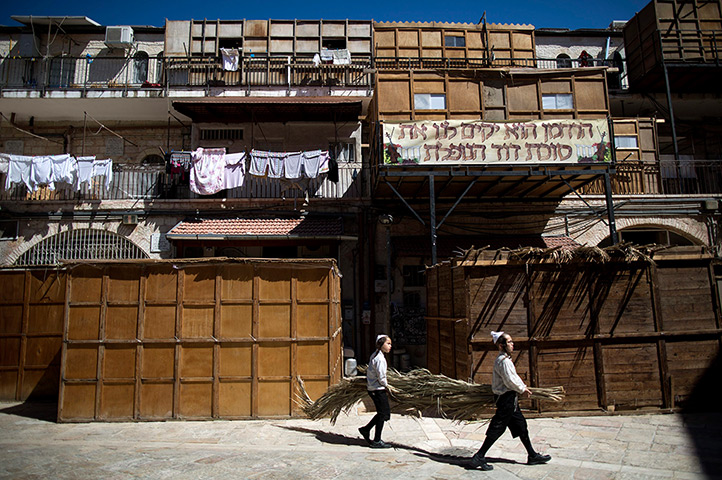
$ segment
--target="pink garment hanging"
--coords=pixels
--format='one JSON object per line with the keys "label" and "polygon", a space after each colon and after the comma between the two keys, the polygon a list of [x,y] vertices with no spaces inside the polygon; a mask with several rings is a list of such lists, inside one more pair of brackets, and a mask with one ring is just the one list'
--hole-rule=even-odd
{"label": "pink garment hanging", "polygon": [[202,195],[208,195],[216,193],[224,189],[225,152],[225,148],[216,148],[208,149],[198,148],[192,154],[192,159],[193,165],[191,169],[190,182],[190,189],[195,193]]}

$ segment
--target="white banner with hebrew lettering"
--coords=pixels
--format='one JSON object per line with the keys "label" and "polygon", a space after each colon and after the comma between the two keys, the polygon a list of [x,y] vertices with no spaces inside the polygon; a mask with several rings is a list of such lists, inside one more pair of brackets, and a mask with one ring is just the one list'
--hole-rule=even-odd
{"label": "white banner with hebrew lettering", "polygon": [[384,165],[457,165],[480,164],[582,164],[611,162],[611,151],[607,119],[563,120],[556,119],[519,122],[497,123],[473,120],[421,121],[383,124],[384,146]]}

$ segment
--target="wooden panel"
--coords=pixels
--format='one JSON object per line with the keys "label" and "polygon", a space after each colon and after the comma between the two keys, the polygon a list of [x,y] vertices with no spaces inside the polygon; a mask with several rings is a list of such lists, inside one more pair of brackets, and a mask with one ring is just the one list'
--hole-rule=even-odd
{"label": "wooden panel", "polygon": [[693,342],[666,342],[666,355],[668,363],[668,371],[672,380],[674,404],[683,406],[689,399],[695,388],[707,370],[713,364],[719,353],[719,341],[697,341]]}
{"label": "wooden panel", "polygon": [[[64,318],[64,305],[60,304],[32,304],[28,306],[30,309],[27,330],[27,334],[47,334],[62,335]],[[8,307],[14,315],[23,310],[12,307]],[[2,318],[4,308],[0,310],[0,318]]]}
{"label": "wooden panel", "polygon": [[91,420],[95,415],[95,400],[96,384],[74,384],[70,383],[65,385],[60,410],[59,420]]}
{"label": "wooden panel", "polygon": [[22,330],[22,319],[23,305],[4,305],[0,310],[0,335],[13,334],[20,334]]}
{"label": "wooden panel", "polygon": [[537,93],[537,87],[536,83],[525,83],[529,81],[521,81],[507,87],[508,107],[510,111],[519,111],[526,112],[539,110],[540,106]]}
{"label": "wooden panel", "polygon": [[97,372],[98,350],[95,345],[85,345],[81,346],[68,346],[66,353],[66,357],[65,378],[70,379],[97,379]]}
{"label": "wooden panel", "polygon": [[377,45],[377,49],[385,47],[395,47],[395,32],[392,30],[388,31],[380,30],[376,30],[374,33],[374,41]]}
{"label": "wooden panel", "polygon": [[596,280],[592,294],[592,301],[597,312],[599,327],[599,333],[614,335],[633,333],[655,332],[653,312],[651,287],[646,269],[634,268],[627,270],[611,268],[604,270]]}
{"label": "wooden panel", "polygon": [[279,376],[290,376],[291,350],[290,343],[261,343],[258,349],[258,374],[260,377]]}
{"label": "wooden panel", "polygon": [[71,307],[70,309],[67,329],[68,331],[68,339],[73,340],[97,340],[99,336],[100,322],[100,315],[101,311],[100,307]]}
{"label": "wooden panel", "polygon": [[[18,378],[18,369],[6,370],[2,370],[0,370],[0,399],[11,401],[16,399],[16,394]],[[0,342],[0,347],[3,345]]]}
{"label": "wooden panel", "polygon": [[466,317],[470,314],[468,311],[468,301],[469,289],[466,284],[466,270],[462,268],[452,268],[453,290],[453,316],[457,318]]}
{"label": "wooden panel", "polygon": [[259,381],[258,388],[258,414],[262,416],[286,416],[291,414],[291,394],[290,381]]}
{"label": "wooden panel", "polygon": [[138,336],[136,331],[138,323],[138,307],[127,307],[111,306],[107,308],[106,317],[105,334],[107,339],[134,339]]}
{"label": "wooden panel", "polygon": [[566,393],[563,403],[547,402],[543,405],[544,410],[549,411],[582,410],[593,410],[599,407],[596,385],[596,376],[594,364],[594,354],[591,346],[582,346],[574,348],[543,349],[538,352],[537,364],[540,387],[564,386]]}
{"label": "wooden panel", "polygon": [[[38,271],[29,271],[30,279],[30,295],[29,299],[30,303],[64,303],[65,299],[66,279],[67,277],[65,273],[60,271],[55,273],[49,274],[46,270]],[[15,288],[13,285],[7,285],[11,288]],[[5,283],[3,283],[3,290],[5,287]]]}
{"label": "wooden panel", "polygon": [[184,269],[184,301],[213,301],[215,298],[215,270],[201,267],[189,268]]}
{"label": "wooden panel", "polygon": [[291,300],[291,290],[290,285],[291,273],[290,268],[259,268],[257,274],[259,278],[259,297],[265,301],[276,300]]}
{"label": "wooden panel", "polygon": [[0,303],[4,304],[11,303],[22,303],[24,298],[25,272],[2,272],[1,276],[3,283],[3,287],[0,291]]}
{"label": "wooden panel", "polygon": [[329,317],[328,304],[302,304],[297,306],[298,315],[297,316],[297,336],[302,338],[307,337],[328,337],[328,319]]}
{"label": "wooden panel", "polygon": [[17,367],[20,363],[20,338],[0,338],[0,366],[5,367],[12,366]]}
{"label": "wooden panel", "polygon": [[210,418],[212,415],[212,383],[181,383],[180,389],[179,412],[179,417],[200,418]]}
{"label": "wooden panel", "polygon": [[114,420],[121,419],[129,420],[133,418],[134,412],[135,384],[108,384],[101,386],[101,391],[100,410],[99,415],[101,419],[105,418]]}
{"label": "wooden panel", "polygon": [[78,267],[72,271],[73,278],[70,301],[74,303],[81,302],[100,302],[101,296],[101,288],[102,284],[101,271],[96,268],[84,267]]}
{"label": "wooden panel", "polygon": [[554,268],[549,270],[538,270],[532,273],[533,288],[531,294],[534,315],[529,336],[543,338],[586,335],[590,337],[593,332],[590,322],[589,285],[590,277],[586,272],[573,268],[566,268],[558,269]]}
{"label": "wooden panel", "polygon": [[427,312],[429,316],[438,316],[438,293],[437,270],[434,268],[426,269],[426,290]]}
{"label": "wooden panel", "polygon": [[136,347],[123,345],[110,345],[105,348],[103,362],[103,379],[134,379],[136,370]]}
{"label": "wooden panel", "polygon": [[435,319],[431,318],[427,318],[427,367],[432,373],[436,374],[440,373],[440,350],[438,327],[439,329],[439,322]]}
{"label": "wooden panel", "polygon": [[603,347],[604,378],[608,404],[623,409],[636,408],[648,406],[662,407],[662,395],[659,364],[657,358],[657,344],[641,344],[639,345],[607,345]]}
{"label": "wooden panel", "polygon": [[439,316],[449,318],[451,317],[454,310],[453,303],[453,284],[451,274],[451,268],[448,262],[441,264],[437,269],[439,290]]}
{"label": "wooden panel", "polygon": [[251,410],[251,381],[221,381],[219,385],[219,413],[221,417],[250,417],[252,413]]}
{"label": "wooden panel", "polygon": [[290,323],[291,309],[290,305],[261,305],[259,308],[259,337],[266,338],[290,337]]}
{"label": "wooden panel", "polygon": [[440,31],[434,31],[422,30],[420,34],[421,34],[421,45],[425,47],[442,47],[442,36]]}
{"label": "wooden panel", "polygon": [[252,299],[253,293],[253,281],[254,273],[252,265],[231,265],[229,266],[221,267],[220,272],[222,279],[222,283],[221,296],[222,300],[248,300]]}
{"label": "wooden panel", "polygon": [[599,79],[598,81],[592,81],[588,80],[575,82],[575,103],[577,110],[596,110],[605,111],[607,107],[605,85],[603,80]]}
{"label": "wooden panel", "polygon": [[306,343],[298,345],[297,350],[297,374],[302,376],[305,375],[328,375],[329,357],[329,350],[326,342],[318,342],[316,343]]}
{"label": "wooden panel", "polygon": [[175,337],[175,324],[176,306],[154,306],[146,305],[145,310],[143,330],[143,335],[144,339],[170,339]]}
{"label": "wooden panel", "polygon": [[246,305],[222,305],[221,312],[220,338],[252,338],[252,304]]}
{"label": "wooden panel", "polygon": [[448,101],[449,109],[453,111],[479,111],[481,108],[481,104],[479,83],[475,82],[462,82],[455,81],[449,82]]}
{"label": "wooden panel", "polygon": [[22,382],[19,400],[26,401],[43,401],[54,400],[58,398],[58,385],[60,377],[60,365],[51,364],[50,365],[35,369],[24,369],[22,378]]}
{"label": "wooden panel", "polygon": [[62,337],[54,336],[52,337],[27,337],[26,342],[25,361],[24,363],[26,367],[43,367],[53,365],[59,365],[60,361],[60,354],[62,343]]}
{"label": "wooden panel", "polygon": [[410,31],[397,31],[397,43],[399,47],[411,47],[419,45],[419,38],[418,31],[414,30]]}
{"label": "wooden panel", "polygon": [[184,306],[183,311],[181,332],[184,339],[195,338],[212,338],[213,334],[214,310],[214,306]]}
{"label": "wooden panel", "polygon": [[468,269],[469,280],[468,282],[470,307],[469,312],[470,332],[471,338],[477,339],[488,340],[490,330],[504,330],[515,336],[527,336],[527,328],[528,324],[526,307],[524,303],[526,292],[526,276],[523,270],[519,268],[497,268],[491,267],[486,269]]}
{"label": "wooden panel", "polygon": [[297,269],[293,272],[297,280],[296,297],[297,301],[328,301],[329,295],[329,274],[321,269]]}
{"label": "wooden panel", "polygon": [[716,329],[715,315],[713,305],[709,300],[712,289],[706,265],[700,265],[696,268],[690,268],[690,264],[678,265],[673,264],[657,270],[657,277],[659,285],[661,313],[664,331],[686,331],[693,325],[695,329]]}
{"label": "wooden panel", "polygon": [[172,378],[174,375],[175,347],[171,345],[170,346],[164,345],[146,345],[142,347],[142,372],[141,374],[143,379],[156,378]]}
{"label": "wooden panel", "polygon": [[141,386],[140,411],[140,419],[162,419],[171,418],[173,411],[173,401],[174,395],[172,383],[144,383]]}
{"label": "wooden panel", "polygon": [[392,81],[379,79],[378,86],[378,93],[377,97],[379,102],[379,111],[382,115],[387,112],[407,111],[411,109],[410,100],[410,86],[408,81]]}
{"label": "wooden panel", "polygon": [[160,266],[152,266],[148,268],[146,284],[146,301],[151,302],[166,302],[175,303],[177,298],[177,272],[172,267]]}
{"label": "wooden panel", "polygon": [[109,270],[108,287],[108,301],[132,301],[137,302],[139,297],[140,270],[137,268],[124,267]]}
{"label": "wooden panel", "polygon": [[200,346],[190,345],[181,345],[180,368],[180,374],[181,378],[201,377],[213,377],[213,347],[205,345]]}
{"label": "wooden panel", "polygon": [[250,377],[252,373],[251,369],[252,359],[252,347],[249,345],[242,345],[226,344],[220,347],[219,374],[221,377],[240,376],[246,376]]}

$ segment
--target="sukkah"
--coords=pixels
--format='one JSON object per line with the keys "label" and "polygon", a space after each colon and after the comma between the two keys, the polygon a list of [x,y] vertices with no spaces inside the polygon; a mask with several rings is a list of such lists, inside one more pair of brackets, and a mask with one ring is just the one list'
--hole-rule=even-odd
{"label": "sukkah", "polygon": [[[392,405],[392,412],[404,415],[421,416],[422,412],[435,414],[457,421],[470,421],[475,420],[490,407],[494,405],[494,396],[490,385],[474,384],[440,375],[432,374],[428,369],[416,369],[404,374],[389,368],[387,377]],[[314,403],[305,390],[302,380],[298,378],[300,389],[299,402],[304,412],[313,420],[329,417],[333,425],[341,412],[346,413],[358,402],[368,396],[366,376],[345,377],[338,383],[332,386]],[[532,399],[554,401],[558,402],[562,400],[565,392],[562,386],[546,388],[529,387]]]}

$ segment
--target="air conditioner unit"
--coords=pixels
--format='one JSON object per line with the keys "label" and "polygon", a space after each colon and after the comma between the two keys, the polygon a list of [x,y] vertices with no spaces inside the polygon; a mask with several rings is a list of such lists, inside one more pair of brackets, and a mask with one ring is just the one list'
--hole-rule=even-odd
{"label": "air conditioner unit", "polygon": [[105,43],[109,48],[128,48],[132,46],[134,41],[134,37],[132,27],[128,26],[106,26]]}

